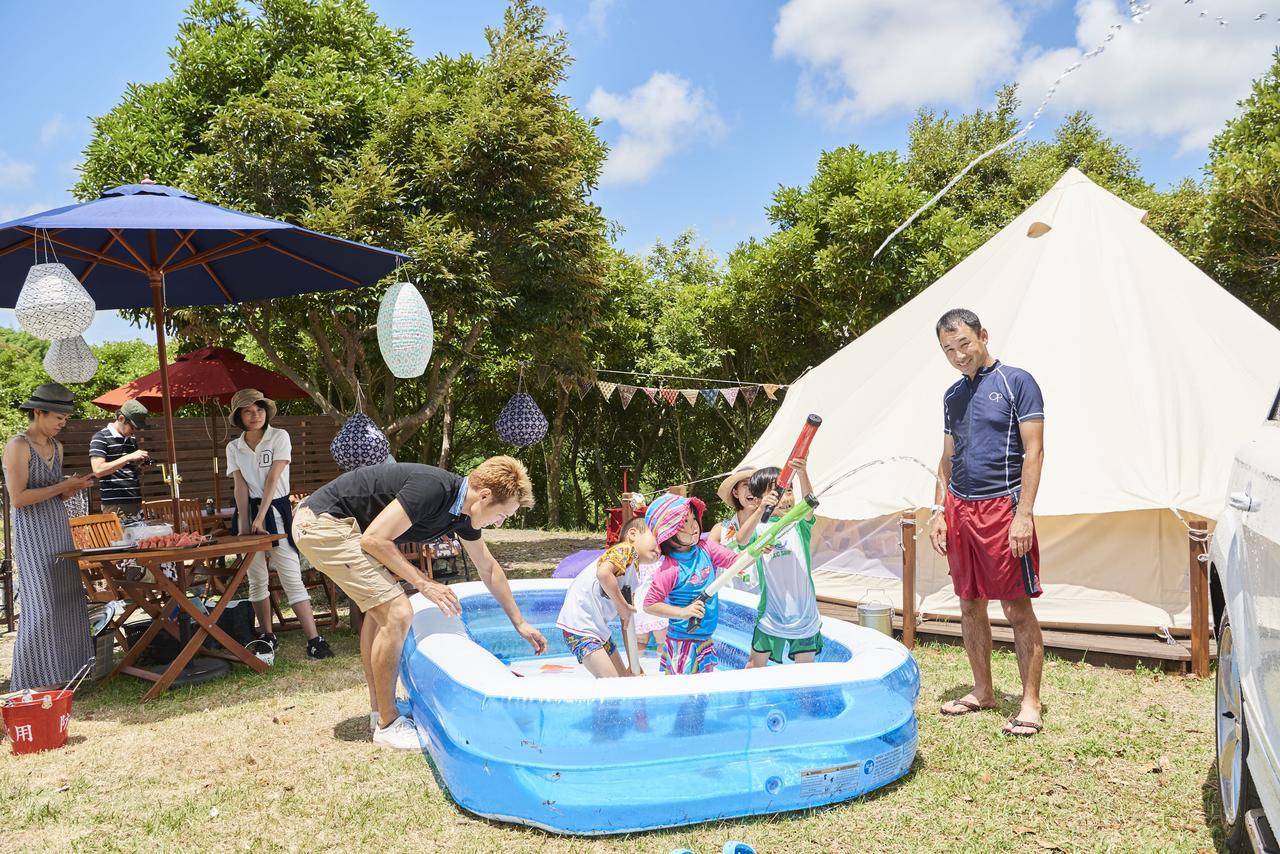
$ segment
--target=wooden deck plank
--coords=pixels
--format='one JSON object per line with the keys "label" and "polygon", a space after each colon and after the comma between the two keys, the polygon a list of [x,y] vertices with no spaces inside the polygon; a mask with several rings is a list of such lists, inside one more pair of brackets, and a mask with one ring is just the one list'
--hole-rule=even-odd
{"label": "wooden deck plank", "polygon": [[[1146,667],[1187,673],[1191,662],[1189,641],[1185,639],[1173,644],[1150,636],[1044,629],[1043,633],[1045,649],[1059,658],[1124,669],[1133,669],[1140,663]],[[917,639],[959,645],[962,641],[959,621],[925,620],[917,625]],[[857,623],[856,607],[819,599],[819,609],[822,614]],[[1008,626],[992,625],[993,644],[1002,649],[1013,649],[1013,632]],[[894,628],[900,637],[902,625],[901,615],[895,614],[893,620]],[[1210,643],[1210,656],[1216,655],[1216,644]]]}

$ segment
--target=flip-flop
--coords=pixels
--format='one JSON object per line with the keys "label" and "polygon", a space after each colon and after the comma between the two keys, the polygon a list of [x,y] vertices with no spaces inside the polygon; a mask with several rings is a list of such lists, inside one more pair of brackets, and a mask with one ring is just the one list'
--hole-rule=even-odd
{"label": "flip-flop", "polygon": [[[985,707],[975,702],[962,699],[958,699],[945,702],[940,709],[940,713],[945,716],[961,716],[985,710],[992,707]],[[946,707],[953,704],[964,707],[965,711],[948,711]]]}
{"label": "flip-flop", "polygon": [[[1027,721],[1023,721],[1016,718],[1009,718],[1006,727],[1002,728],[1002,734],[1008,736],[1027,737],[1031,737],[1039,735],[1043,729],[1043,724]],[[1014,732],[1018,728],[1032,729],[1032,732]]]}
{"label": "flip-flop", "polygon": [[732,840],[725,843],[722,849],[722,854],[756,854],[755,849],[748,843]]}

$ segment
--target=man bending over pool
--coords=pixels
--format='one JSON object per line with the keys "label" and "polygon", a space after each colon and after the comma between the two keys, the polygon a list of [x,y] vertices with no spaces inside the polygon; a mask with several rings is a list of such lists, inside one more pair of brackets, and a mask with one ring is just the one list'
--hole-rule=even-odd
{"label": "man bending over pool", "polygon": [[356,469],[334,479],[302,502],[294,516],[293,533],[299,550],[315,568],[333,580],[366,615],[361,633],[361,656],[372,707],[373,742],[396,749],[419,750],[416,726],[410,718],[398,714],[394,698],[399,661],[414,612],[396,577],[406,580],[450,617],[460,613],[459,600],[449,587],[430,580],[401,554],[396,543],[430,541],[456,532],[485,585],[502,607],[515,629],[541,655],[548,646],[541,633],[522,618],[503,570],[482,540],[480,528],[500,525],[518,510],[533,507],[532,483],[522,462],[502,455],[488,459],[465,477],[432,466],[410,463],[388,463]]}

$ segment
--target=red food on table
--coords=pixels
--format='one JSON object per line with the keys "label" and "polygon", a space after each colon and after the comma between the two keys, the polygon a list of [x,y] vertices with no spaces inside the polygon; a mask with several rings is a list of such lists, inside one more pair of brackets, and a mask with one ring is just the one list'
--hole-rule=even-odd
{"label": "red food on table", "polygon": [[194,547],[205,543],[205,538],[202,534],[185,532],[183,533],[173,533],[143,538],[136,541],[136,546],[141,549],[168,549]]}

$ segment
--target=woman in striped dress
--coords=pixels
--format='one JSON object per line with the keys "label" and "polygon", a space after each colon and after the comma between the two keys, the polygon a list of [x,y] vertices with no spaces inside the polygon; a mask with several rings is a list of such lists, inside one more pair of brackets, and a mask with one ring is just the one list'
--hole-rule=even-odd
{"label": "woman in striped dress", "polygon": [[11,690],[55,688],[69,681],[92,656],[86,600],[76,561],[56,559],[55,554],[74,549],[64,498],[92,485],[92,475],[77,475],[62,479],[62,446],[54,437],[64,427],[75,406],[71,392],[55,382],[39,386],[28,401],[19,406],[28,412],[29,428],[12,439],[3,450],[5,479],[14,513],[13,527],[21,609],[11,675]]}

